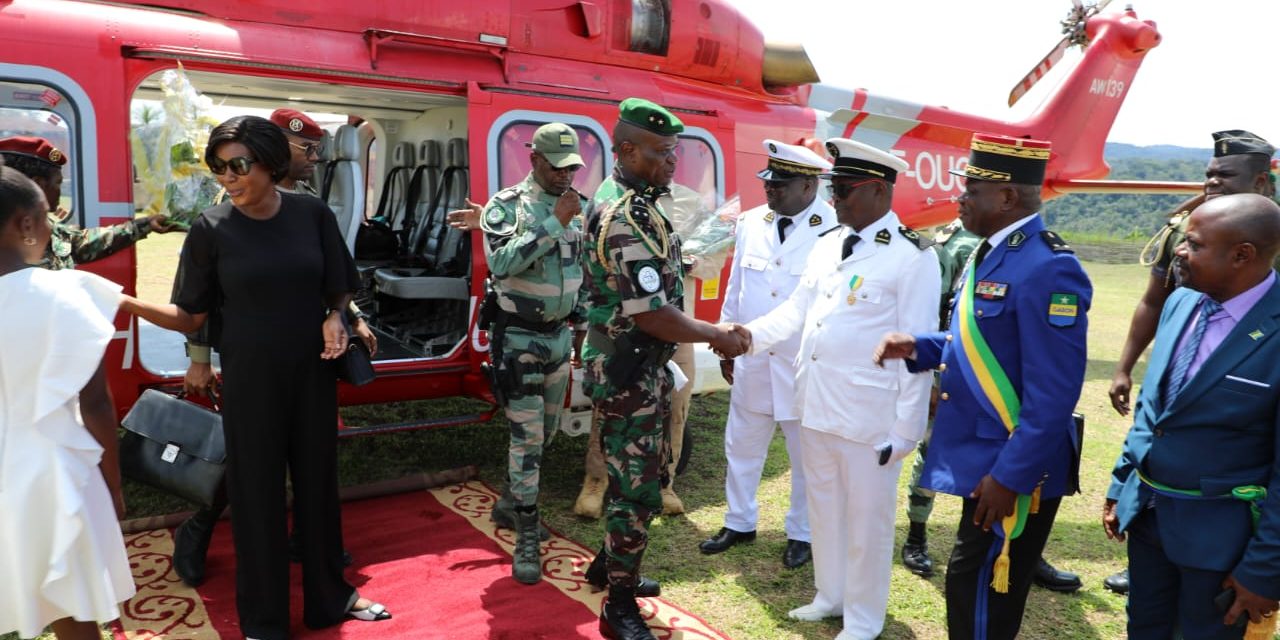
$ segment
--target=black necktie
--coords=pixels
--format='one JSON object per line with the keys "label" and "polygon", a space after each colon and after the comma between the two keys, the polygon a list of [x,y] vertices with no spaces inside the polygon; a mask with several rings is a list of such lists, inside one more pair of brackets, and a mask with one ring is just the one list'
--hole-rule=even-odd
{"label": "black necktie", "polygon": [[842,260],[847,259],[852,253],[854,245],[860,240],[860,236],[855,234],[851,234],[843,240],[842,249]]}
{"label": "black necktie", "polygon": [[983,241],[977,250],[974,264],[976,268],[979,265],[990,251],[992,247],[989,242]]}
{"label": "black necktie", "polygon": [[779,242],[781,243],[785,242],[787,229],[795,222],[789,217],[781,215],[778,221],[777,230],[779,238]]}

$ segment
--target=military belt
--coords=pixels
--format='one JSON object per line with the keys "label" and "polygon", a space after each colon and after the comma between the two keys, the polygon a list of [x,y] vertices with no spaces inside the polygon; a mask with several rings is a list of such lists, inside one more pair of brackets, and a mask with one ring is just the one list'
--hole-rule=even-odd
{"label": "military belt", "polygon": [[522,318],[517,315],[499,311],[502,317],[501,321],[505,322],[507,326],[514,327],[540,333],[549,333],[556,332],[566,325],[567,319],[561,319],[543,322],[530,321]]}

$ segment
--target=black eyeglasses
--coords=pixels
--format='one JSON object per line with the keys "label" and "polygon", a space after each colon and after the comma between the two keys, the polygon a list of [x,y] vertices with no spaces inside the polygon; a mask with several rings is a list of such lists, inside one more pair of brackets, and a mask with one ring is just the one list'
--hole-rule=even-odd
{"label": "black eyeglasses", "polygon": [[236,175],[243,176],[248,175],[251,170],[251,165],[258,161],[250,157],[242,156],[238,156],[225,161],[217,157],[211,158],[208,162],[209,169],[216,175],[223,175],[229,167]]}
{"label": "black eyeglasses", "polygon": [[788,179],[772,179],[764,181],[763,186],[765,190],[780,190],[800,181],[803,178],[792,178]]}
{"label": "black eyeglasses", "polygon": [[300,144],[290,141],[289,144],[294,147],[304,152],[304,155],[309,156],[313,154],[320,155],[321,146],[320,143],[311,142],[313,143]]}
{"label": "black eyeglasses", "polygon": [[877,179],[865,179],[857,182],[833,182],[828,185],[828,194],[838,200],[842,200],[850,195],[857,188],[865,184],[877,181]]}

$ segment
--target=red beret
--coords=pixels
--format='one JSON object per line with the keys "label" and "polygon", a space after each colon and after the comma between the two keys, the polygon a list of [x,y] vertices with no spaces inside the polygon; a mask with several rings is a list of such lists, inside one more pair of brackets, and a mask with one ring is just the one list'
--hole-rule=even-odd
{"label": "red beret", "polygon": [[0,152],[32,157],[57,166],[63,166],[67,162],[65,154],[45,139],[32,136],[14,136],[0,139]]}
{"label": "red beret", "polygon": [[287,133],[293,134],[307,139],[318,140],[322,138],[324,132],[317,123],[302,112],[291,109],[277,109],[271,115],[269,119]]}

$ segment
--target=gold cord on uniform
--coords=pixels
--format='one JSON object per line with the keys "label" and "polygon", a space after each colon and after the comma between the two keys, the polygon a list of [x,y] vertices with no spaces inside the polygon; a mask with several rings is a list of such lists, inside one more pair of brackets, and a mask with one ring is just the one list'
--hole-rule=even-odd
{"label": "gold cord on uniform", "polygon": [[659,209],[652,203],[642,198],[652,221],[655,215],[661,218],[656,222],[660,243],[660,248],[635,220],[631,213],[631,205],[632,199],[639,196],[634,189],[628,189],[601,216],[596,252],[598,260],[608,273],[612,273],[606,253],[607,230],[620,207],[626,207],[623,214],[626,221],[630,224],[646,246],[658,259],[664,260],[668,259],[670,248],[670,239],[666,227],[665,221]]}

